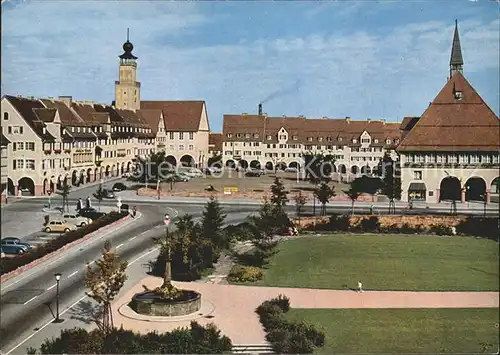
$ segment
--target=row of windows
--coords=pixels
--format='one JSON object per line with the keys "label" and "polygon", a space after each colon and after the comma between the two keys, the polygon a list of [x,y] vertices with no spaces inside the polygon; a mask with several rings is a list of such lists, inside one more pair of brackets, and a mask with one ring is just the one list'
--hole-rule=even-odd
{"label": "row of windows", "polygon": [[375,161],[380,159],[376,157],[351,157],[351,161]]}
{"label": "row of windows", "polygon": [[29,159],[24,160],[20,159],[15,159],[17,160],[13,160],[13,170],[35,170],[35,160]]}
{"label": "row of windows", "polygon": [[79,153],[73,155],[73,161],[75,164],[88,163],[92,163],[93,161],[93,157],[92,153]]}
{"label": "row of windows", "polygon": [[33,142],[14,142],[12,146],[13,151],[20,151],[24,150],[31,151],[35,151],[35,143]]}
{"label": "row of windows", "polygon": [[64,159],[44,159],[42,162],[42,166],[44,170],[51,169],[55,169],[64,168],[62,167],[70,168],[71,166],[71,162],[70,158],[66,158]]}
{"label": "row of windows", "polygon": [[[175,138],[176,133],[177,133],[178,137],[180,140],[184,139],[184,132],[168,132],[169,134],[169,138],[170,140],[174,140]],[[188,134],[189,139],[192,140],[194,139],[194,132],[187,132]],[[159,132],[165,132],[167,131],[163,128],[159,128]],[[158,139],[162,138],[164,140],[167,138],[165,137],[160,137],[156,138]]]}
{"label": "row of windows", "polygon": [[[178,150],[183,151],[181,150],[185,150],[185,146],[184,144],[180,144],[179,146],[178,144]],[[193,146],[192,144],[188,146],[188,150],[190,151],[194,151],[194,144]],[[175,145],[171,144],[173,145],[169,145],[169,150],[173,151],[174,149],[175,151]]]}
{"label": "row of windows", "polygon": [[[260,134],[256,133],[252,134],[248,133],[244,134],[238,132],[236,135],[237,138],[243,138],[243,136],[248,139],[251,138],[258,139]],[[386,144],[399,144],[399,139],[390,140],[392,139],[386,139]],[[289,136],[281,134],[277,137],[281,140],[287,140]],[[368,138],[364,138],[360,140],[363,143],[369,143],[372,141]],[[334,137],[326,137],[326,141],[330,142],[334,140]],[[267,135],[265,139],[270,140],[274,139],[272,135]],[[314,137],[307,137],[307,142],[312,142],[314,139]],[[227,138],[231,138],[233,137],[232,133],[226,133]],[[324,137],[316,137],[317,141],[322,142]],[[298,136],[293,135],[291,140],[298,140]],[[353,143],[357,143],[358,139],[354,138],[350,141]],[[337,140],[342,143],[343,138],[338,136]],[[375,138],[373,143],[379,143],[379,139]]]}
{"label": "row of windows", "polygon": [[477,164],[481,163],[486,164],[498,164],[499,160],[499,154],[432,154],[409,154],[407,157],[407,162],[414,163],[448,163]]}

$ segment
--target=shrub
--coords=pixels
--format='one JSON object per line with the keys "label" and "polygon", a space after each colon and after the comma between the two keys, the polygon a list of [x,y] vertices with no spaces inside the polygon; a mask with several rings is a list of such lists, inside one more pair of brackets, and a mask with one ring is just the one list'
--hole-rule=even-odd
{"label": "shrub", "polygon": [[499,219],[497,218],[485,217],[475,217],[471,216],[460,222],[456,227],[457,233],[464,235],[470,235],[483,237],[492,239],[497,240],[499,234],[500,236]]}
{"label": "shrub", "polygon": [[399,230],[400,233],[405,234],[411,234],[415,233],[415,229],[411,227],[408,223],[404,223],[400,229]]}
{"label": "shrub", "polygon": [[362,219],[360,223],[361,230],[364,232],[375,232],[379,231],[380,227],[380,225],[379,218],[376,216],[372,216],[367,219]]}
{"label": "shrub", "polygon": [[330,218],[330,227],[332,230],[343,231],[348,231],[350,227],[350,225],[349,216],[345,215],[332,214]]}
{"label": "shrub", "polygon": [[236,265],[231,268],[228,277],[229,280],[235,282],[254,282],[262,279],[263,273],[262,269],[258,267],[250,266],[246,266]]}
{"label": "shrub", "polygon": [[117,354],[150,353],[177,354],[220,354],[232,350],[232,341],[227,337],[222,335],[219,329],[213,324],[202,326],[192,320],[189,328],[184,327],[175,329],[171,332],[160,334],[156,332],[151,332],[144,334],[122,329],[113,329],[109,334],[105,335],[98,330],[89,331],[79,328],[61,330],[59,338],[46,339],[42,344],[40,350],[41,354],[105,354],[112,353]]}
{"label": "shrub", "polygon": [[452,235],[452,230],[450,227],[442,225],[432,225],[429,232],[434,233],[437,235],[443,236],[444,235]]}
{"label": "shrub", "polygon": [[270,303],[275,304],[280,307],[280,308],[284,314],[290,310],[290,300],[287,296],[280,294],[279,293],[278,297],[269,300]]}
{"label": "shrub", "polygon": [[27,264],[55,251],[68,244],[82,238],[87,235],[128,215],[128,213],[111,212],[96,220],[94,222],[83,227],[63,234],[56,238],[34,248],[28,252],[11,258],[3,258],[0,263],[2,275]]}

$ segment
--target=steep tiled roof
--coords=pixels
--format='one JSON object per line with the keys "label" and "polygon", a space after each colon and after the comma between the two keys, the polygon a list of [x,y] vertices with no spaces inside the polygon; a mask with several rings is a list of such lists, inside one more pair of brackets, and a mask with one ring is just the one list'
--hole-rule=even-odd
{"label": "steep tiled roof", "polygon": [[[499,119],[478,94],[460,72],[455,72],[420,118],[413,128],[404,138],[398,148],[399,151],[494,151],[500,149]],[[458,99],[459,95],[463,98]]]}
{"label": "steep tiled roof", "polygon": [[158,109],[141,109],[137,111],[137,113],[148,125],[151,128],[152,132],[156,134],[158,130],[158,128],[162,114],[162,110]]}
{"label": "steep tiled roof", "polygon": [[108,113],[111,121],[113,124],[116,123],[120,123],[124,122],[124,120],[113,107],[105,105],[99,104],[94,104],[93,106],[95,110],[96,111],[102,113]]}
{"label": "steep tiled roof", "polygon": [[[395,139],[400,137],[400,123],[387,123],[380,121],[372,120],[360,121],[348,119],[332,119],[328,118],[316,119],[307,119],[304,117],[270,117],[255,115],[224,115],[223,126],[223,139],[229,141],[258,141],[268,143],[278,143],[278,131],[283,127],[287,132],[289,136],[289,143],[305,144],[312,145],[359,144],[351,142],[353,138],[358,138],[366,130],[372,138],[378,138],[383,146],[386,138]],[[271,135],[271,140],[266,138]],[[227,136],[231,133],[231,137]],[[254,135],[258,133],[258,137]],[[293,139],[294,135],[297,139]]]}
{"label": "steep tiled roof", "polygon": [[35,114],[39,119],[40,120],[44,122],[53,122],[55,118],[57,110],[55,109],[44,108],[40,109],[36,108],[38,109],[34,109]]}
{"label": "steep tiled roof", "polygon": [[210,133],[209,136],[209,150],[214,151],[222,151],[223,141],[223,137],[222,133]]}
{"label": "steep tiled roof", "polygon": [[198,131],[204,106],[204,101],[141,101],[140,109],[158,109],[162,111],[166,125],[166,130],[171,131],[180,131],[193,132]]}
{"label": "steep tiled roof", "polygon": [[41,101],[32,99],[16,97],[15,96],[5,95],[5,97],[13,106],[19,113],[23,117],[26,122],[42,140],[51,141],[56,140],[46,129],[44,131],[45,123],[39,119],[34,110],[35,109],[41,109],[45,108]]}
{"label": "steep tiled roof", "polygon": [[11,143],[3,134],[3,132],[0,137],[0,145],[2,146],[6,146]]}
{"label": "steep tiled roof", "polygon": [[87,123],[66,105],[64,102],[56,100],[41,99],[42,103],[49,109],[55,109],[58,111],[60,119],[62,124],[71,125],[76,125],[80,126],[87,125]]}

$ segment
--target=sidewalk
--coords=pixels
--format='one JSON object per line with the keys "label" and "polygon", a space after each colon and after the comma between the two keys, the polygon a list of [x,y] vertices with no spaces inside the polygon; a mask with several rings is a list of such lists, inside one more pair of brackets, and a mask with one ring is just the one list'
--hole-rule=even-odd
{"label": "sidewalk", "polygon": [[[265,334],[255,312],[256,308],[264,301],[282,294],[290,298],[291,308],[313,308],[324,309],[347,308],[497,308],[499,304],[499,295],[495,292],[404,292],[382,291],[367,291],[359,293],[353,291],[273,287],[242,286],[200,283],[173,282],[176,286],[185,289],[195,290],[201,293],[203,302],[213,305],[214,310],[209,313],[211,317],[195,315],[191,318],[203,325],[212,322],[216,324],[224,334],[230,337],[235,344],[265,344]],[[161,284],[161,278],[148,276],[125,293],[112,306],[115,325],[127,329],[143,332],[153,331],[164,332],[183,326],[189,326],[189,320],[155,322],[151,319],[147,321],[128,318],[123,315],[117,310],[122,306],[127,304],[135,293],[144,291],[142,284],[151,289]]]}
{"label": "sidewalk", "polygon": [[[159,199],[155,196],[138,196],[135,191],[127,190],[117,193],[117,196],[120,196],[124,202],[139,201],[137,202],[179,203],[205,204],[209,199],[209,197],[190,197],[168,196],[163,196]],[[220,198],[219,201],[222,204],[234,204],[257,205],[262,205],[261,199],[237,198],[233,198],[229,194],[227,198]],[[427,207],[430,209],[450,210],[451,204],[446,201],[441,203],[414,203],[414,209],[424,209]],[[356,201],[354,207],[357,208],[369,208],[373,205],[375,209],[388,209],[390,202],[374,202]],[[472,210],[483,211],[484,207],[483,203],[469,203],[457,203],[457,211],[468,211]],[[337,207],[352,207],[351,202],[341,201],[332,201],[326,206]],[[407,202],[396,201],[395,206],[399,209],[405,209],[409,206]],[[491,203],[487,205],[487,211],[498,211],[500,205]],[[305,206],[312,207],[315,203],[311,200],[308,200]],[[316,201],[316,207],[319,209],[320,204]],[[293,200],[288,206],[294,206]]]}

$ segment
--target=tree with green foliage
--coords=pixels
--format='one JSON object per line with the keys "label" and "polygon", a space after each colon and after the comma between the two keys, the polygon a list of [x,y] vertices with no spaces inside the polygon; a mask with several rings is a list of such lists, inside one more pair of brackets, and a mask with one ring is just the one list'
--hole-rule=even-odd
{"label": "tree with green foliage", "polygon": [[393,160],[387,151],[379,162],[377,170],[378,175],[382,178],[383,184],[381,191],[382,194],[387,196],[389,200],[389,214],[395,213],[395,199],[400,199],[402,190],[401,187],[401,180],[399,163]]}
{"label": "tree with green foliage", "polygon": [[93,193],[93,195],[98,201],[98,208],[100,212],[101,203],[104,198],[105,198],[105,194],[103,188],[102,189],[102,184],[99,184],[97,188],[95,193]]}
{"label": "tree with green foliage", "polygon": [[296,213],[300,224],[300,218],[302,210],[306,203],[306,198],[302,193],[300,190],[299,193],[294,196],[295,205],[296,209]]}
{"label": "tree with green foliage", "polygon": [[214,152],[212,156],[208,158],[207,165],[210,167],[214,167],[216,166],[222,168],[222,156],[221,154],[217,155]]}
{"label": "tree with green foliage", "polygon": [[335,192],[334,189],[325,182],[323,182],[315,189],[314,194],[315,196],[321,204],[321,215],[324,216],[326,215],[326,205],[329,201],[331,197],[335,196]]}
{"label": "tree with green foliage", "polygon": [[333,154],[315,153],[308,151],[304,152],[302,156],[304,161],[305,177],[306,180],[316,185],[322,182],[329,182],[331,179],[331,174],[333,170],[335,160]]}
{"label": "tree with green foliage", "polygon": [[62,195],[62,205],[63,211],[69,212],[69,204],[68,199],[70,192],[71,188],[70,184],[69,186],[66,178],[65,178],[61,187],[57,192],[61,197]]}
{"label": "tree with green foliage", "polygon": [[355,184],[353,186],[352,182],[349,189],[344,191],[344,192],[350,199],[352,203],[352,210],[351,212],[353,216],[354,214],[354,204],[361,194],[361,191],[359,190],[359,186]]}
{"label": "tree with green foliage", "polygon": [[217,198],[212,196],[207,203],[203,212],[202,211],[201,231],[201,235],[203,239],[208,240],[215,249],[219,250],[224,249],[229,247],[228,241],[225,237],[223,230],[223,227],[226,216]]}
{"label": "tree with green foliage", "polygon": [[93,299],[99,304],[103,306],[102,316],[102,320],[95,320],[98,327],[101,331],[107,334],[114,328],[111,306],[112,302],[123,286],[127,278],[126,271],[128,264],[126,261],[122,261],[116,253],[111,250],[111,243],[106,240],[101,258],[95,262],[97,268],[93,269],[91,265],[87,265],[87,271],[85,279],[85,285],[90,291],[86,294]]}

